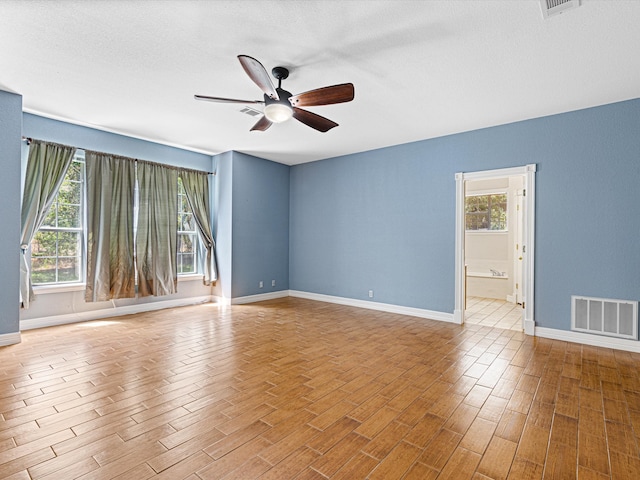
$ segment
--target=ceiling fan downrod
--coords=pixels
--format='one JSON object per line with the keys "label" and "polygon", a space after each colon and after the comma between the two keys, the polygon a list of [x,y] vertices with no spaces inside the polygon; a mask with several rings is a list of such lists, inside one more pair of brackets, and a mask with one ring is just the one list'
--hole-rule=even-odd
{"label": "ceiling fan downrod", "polygon": [[272,69],[272,74],[278,81],[278,88],[281,88],[281,81],[284,79],[288,78],[289,74],[289,70],[286,68],[281,66],[277,66]]}

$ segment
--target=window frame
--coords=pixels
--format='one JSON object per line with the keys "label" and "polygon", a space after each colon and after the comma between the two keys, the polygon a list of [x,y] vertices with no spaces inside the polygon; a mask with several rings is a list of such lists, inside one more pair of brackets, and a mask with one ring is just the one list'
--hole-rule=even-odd
{"label": "window frame", "polygon": [[[80,176],[81,180],[69,180],[73,182],[81,184],[80,189],[80,204],[67,204],[58,202],[60,191],[58,191],[47,213],[47,217],[50,215],[53,208],[57,209],[59,205],[74,205],[79,207],[79,213],[78,218],[80,223],[80,227],[65,227],[45,225],[41,225],[32,240],[29,250],[30,277],[33,287],[37,289],[45,289],[54,288],[59,289],[68,287],[84,286],[86,277],[86,167],[84,150],[77,149],[71,162],[82,164]],[[56,256],[45,255],[41,256],[33,254],[33,246],[37,237],[40,232],[67,232],[78,234],[77,256],[73,257],[58,254],[58,240],[56,240]],[[40,258],[55,258],[55,272],[56,280],[52,282],[36,282],[33,278],[33,260]],[[59,281],[59,258],[76,258],[79,265],[79,280]],[[63,184],[68,181],[67,178],[69,171],[66,172]],[[58,216],[56,216],[56,223],[58,223]]]}
{"label": "window frame", "polygon": [[[464,197],[465,201],[464,208],[465,232],[468,233],[478,233],[482,234],[491,233],[507,233],[509,230],[508,214],[509,208],[509,198],[508,191],[504,190],[492,191],[478,191],[466,193]],[[500,229],[491,229],[492,209],[491,198],[496,196],[504,196],[505,200],[504,205],[504,228]],[[488,197],[487,201],[488,207],[487,211],[475,212],[467,212],[467,199],[471,197],[481,197],[483,196]],[[488,217],[488,224],[489,228],[485,228],[471,229],[467,228],[467,220],[469,215],[478,215],[486,213]]]}
{"label": "window frame", "polygon": [[[77,149],[71,162],[78,162],[82,164],[80,194],[80,227],[66,227],[42,225],[35,234],[29,249],[29,262],[32,266],[34,258],[55,258],[56,264],[56,282],[34,282],[33,277],[33,267],[29,273],[34,289],[41,293],[49,293],[80,290],[84,289],[86,285],[87,225],[86,168],[85,157],[84,149]],[[47,232],[72,232],[79,235],[78,256],[75,257],[80,265],[80,279],[70,281],[59,281],[58,258],[67,257],[58,255],[58,245],[56,239],[56,256],[44,256],[33,255],[32,245],[40,231]],[[194,230],[177,230],[177,241],[179,245],[181,235],[188,235],[192,237],[193,253],[193,271],[182,272],[181,253],[177,250],[178,281],[185,281],[202,276],[200,263],[201,249],[200,238],[191,207],[188,202],[181,178],[178,178],[178,206],[175,219],[180,227],[183,214],[190,214],[194,220]],[[137,220],[138,190],[136,177],[135,189],[134,218]],[[59,191],[50,208],[57,208]],[[187,212],[181,207],[186,206]],[[134,223],[134,236],[135,234],[135,221]]]}
{"label": "window frame", "polygon": [[[178,177],[178,197],[177,220],[178,224],[177,237],[177,251],[176,266],[178,276],[185,276],[200,275],[200,236],[198,232],[194,214],[189,202],[180,177]],[[181,238],[182,235],[187,235],[192,238],[191,244],[193,252],[185,254],[180,252]],[[182,271],[182,259],[184,255],[193,255],[193,271],[186,272]],[[184,225],[183,217],[190,214],[193,225],[193,230],[181,230],[180,226]]]}

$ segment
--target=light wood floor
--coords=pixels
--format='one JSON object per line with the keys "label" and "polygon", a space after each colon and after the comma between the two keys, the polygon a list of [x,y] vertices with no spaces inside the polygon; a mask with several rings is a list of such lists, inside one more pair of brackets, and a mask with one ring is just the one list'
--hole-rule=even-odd
{"label": "light wood floor", "polygon": [[460,326],[416,318],[290,298],[251,305],[220,307],[211,304],[148,313],[108,320],[23,332],[21,344],[0,348],[0,479],[147,479],[376,479],[640,479],[640,355],[526,336],[519,332],[472,325]]}

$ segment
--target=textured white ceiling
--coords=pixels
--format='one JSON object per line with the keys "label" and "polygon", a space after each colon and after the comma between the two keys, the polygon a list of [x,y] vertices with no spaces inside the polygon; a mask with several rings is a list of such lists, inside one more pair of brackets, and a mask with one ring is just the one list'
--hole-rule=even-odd
{"label": "textured white ceiling", "polygon": [[[290,165],[640,97],[640,0],[583,0],[580,7],[545,21],[538,0],[392,1],[373,0],[193,1],[0,0],[0,88],[22,94],[25,111],[211,154],[236,150]],[[308,108],[341,124],[327,133],[320,133],[296,121],[275,125],[265,132],[249,132],[256,119],[239,112],[242,106],[194,101],[193,94],[261,100],[261,91],[246,75],[236,57],[242,53],[259,59],[268,70],[279,64],[292,70],[283,87],[294,93],[348,81],[355,84],[355,99],[352,103]]]}

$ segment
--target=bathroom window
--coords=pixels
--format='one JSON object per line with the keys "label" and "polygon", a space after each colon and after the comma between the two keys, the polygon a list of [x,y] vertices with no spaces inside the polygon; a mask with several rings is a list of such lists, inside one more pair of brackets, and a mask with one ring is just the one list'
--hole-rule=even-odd
{"label": "bathroom window", "polygon": [[468,195],[465,199],[465,222],[467,231],[507,231],[507,193],[496,193],[494,194]]}

